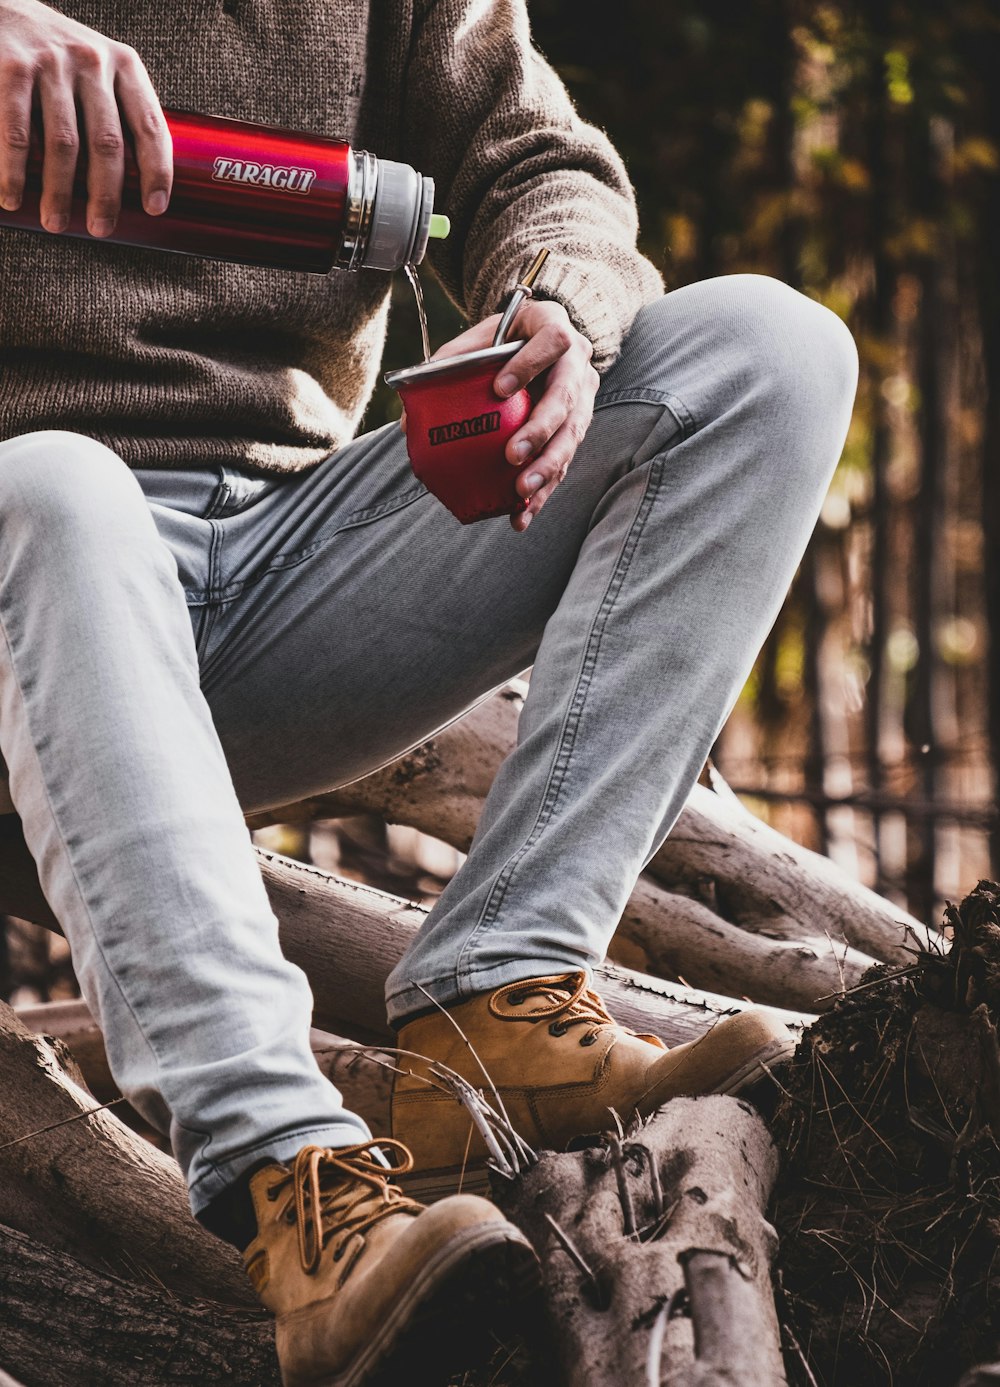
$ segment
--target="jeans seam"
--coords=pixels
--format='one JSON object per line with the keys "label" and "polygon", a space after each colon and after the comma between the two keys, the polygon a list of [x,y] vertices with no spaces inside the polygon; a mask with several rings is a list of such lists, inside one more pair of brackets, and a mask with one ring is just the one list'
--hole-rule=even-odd
{"label": "jeans seam", "polygon": [[478,937],[496,921],[518,866],[552,820],[571,765],[576,739],[607,624],[630,567],[633,556],[659,490],[665,468],[665,454],[655,459],[635,515],[624,538],[604,595],[592,622],[585,646],[575,690],[566,712],[536,821],[524,842],[509,858],[498,874],[483,905],[478,922],[465,942],[456,963],[455,976],[459,985],[478,969],[465,960]]}
{"label": "jeans seam", "polygon": [[645,387],[634,387],[609,392],[603,396],[599,393],[595,401],[594,412],[620,404],[639,403],[660,404],[669,409],[676,419],[681,431],[681,442],[699,429],[697,420],[684,401],[672,393]]}
{"label": "jeans seam", "polygon": [[202,616],[197,634],[197,644],[200,663],[202,657],[207,650],[207,643],[216,620],[221,604],[223,590],[217,585],[221,574],[222,552],[224,541],[224,532],[222,524],[216,520],[209,520],[212,531],[208,560],[208,584],[201,595]]}
{"label": "jeans seam", "polygon": [[[269,563],[249,576],[224,585],[218,585],[214,578],[216,572],[215,557],[216,551],[214,537],[210,562],[209,588],[187,593],[189,603],[207,603],[220,606],[237,599],[247,590],[273,573],[286,571],[311,558],[346,531],[396,510],[402,509],[429,494],[421,483],[418,488],[377,506],[354,512],[338,523],[335,529],[303,549],[278,555]],[[219,552],[222,544],[221,525],[213,520],[212,525],[219,528]]]}
{"label": "jeans seam", "polygon": [[86,915],[95,949],[109,978],[133,1020],[137,1031],[159,1071],[161,1067],[160,1057],[154,1044],[146,1034],[137,1014],[119,979],[110,964],[93,919],[90,903],[84,891],[69,847],[69,843],[51,798],[32,731],[28,702],[18,675],[14,649],[2,611],[0,611],[0,630],[9,655],[11,675],[22,706],[30,744],[39,769],[39,780],[53,825],[63,848],[77,896]]}
{"label": "jeans seam", "polygon": [[264,572],[270,572],[292,567],[314,555],[346,530],[357,527],[404,508],[421,497],[429,494],[423,484],[419,483],[416,487],[377,504],[351,512],[340,521],[332,532],[316,539],[304,549],[276,555]]}
{"label": "jeans seam", "polygon": [[216,518],[227,503],[231,495],[231,487],[223,469],[219,467],[217,484],[210,501],[205,511],[203,518],[210,521]]}

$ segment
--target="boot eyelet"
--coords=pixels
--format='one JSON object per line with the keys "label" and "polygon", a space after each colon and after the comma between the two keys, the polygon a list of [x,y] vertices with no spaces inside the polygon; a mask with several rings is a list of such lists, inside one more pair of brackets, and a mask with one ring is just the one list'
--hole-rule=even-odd
{"label": "boot eyelet", "polygon": [[269,1202],[273,1202],[277,1199],[279,1186],[266,1188],[266,1197]]}
{"label": "boot eyelet", "polygon": [[560,1037],[566,1034],[567,1027],[561,1023],[556,1021],[551,1023],[549,1027],[549,1033],[553,1036]]}
{"label": "boot eyelet", "polygon": [[580,1043],[581,1047],[588,1047],[596,1043],[598,1037],[596,1032],[591,1032],[581,1038]]}
{"label": "boot eyelet", "polygon": [[510,993],[507,999],[508,1005],[512,1007],[517,1007],[523,1005],[525,998],[525,993]]}
{"label": "boot eyelet", "polygon": [[295,1224],[296,1216],[294,1205],[286,1213],[284,1217],[284,1222],[290,1226]]}

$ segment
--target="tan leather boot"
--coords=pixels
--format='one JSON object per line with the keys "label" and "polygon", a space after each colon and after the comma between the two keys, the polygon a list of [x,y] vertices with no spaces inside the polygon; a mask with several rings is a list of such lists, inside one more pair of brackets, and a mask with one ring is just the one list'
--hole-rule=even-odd
{"label": "tan leather boot", "polygon": [[[482,1191],[488,1188],[485,1147],[463,1108],[452,1096],[427,1082],[431,1062],[448,1066],[490,1097],[485,1067],[517,1132],[531,1147],[561,1150],[577,1138],[608,1131],[650,1114],[674,1096],[714,1093],[738,1094],[762,1079],[770,1066],[794,1053],[795,1039],[788,1030],[764,1011],[751,1010],[723,1019],[700,1039],[668,1050],[660,1039],[631,1032],[614,1023],[598,995],[589,988],[589,974],[582,972],[517,982],[442,1011],[424,1015],[404,1026],[399,1033],[400,1065],[411,1073],[395,1077],[392,1101],[392,1132],[413,1152],[414,1173],[402,1182],[409,1193],[428,1201],[460,1189]],[[460,1031],[466,1036],[482,1066],[476,1061]]]}
{"label": "tan leather boot", "polygon": [[[418,1380],[433,1385],[446,1381],[451,1371],[470,1366],[466,1356],[485,1358],[493,1342],[490,1330],[507,1331],[516,1320],[516,1309],[538,1286],[537,1259],[526,1238],[487,1201],[467,1194],[444,1200],[427,1210],[403,1194],[388,1177],[410,1169],[409,1154],[396,1142],[385,1141],[335,1150],[306,1146],[291,1167],[271,1163],[252,1176],[249,1184],[259,1232],[244,1252],[244,1264],[260,1300],[277,1315],[276,1347],[285,1387],[339,1387]],[[373,1159],[371,1146],[402,1153],[402,1162],[390,1172]]]}

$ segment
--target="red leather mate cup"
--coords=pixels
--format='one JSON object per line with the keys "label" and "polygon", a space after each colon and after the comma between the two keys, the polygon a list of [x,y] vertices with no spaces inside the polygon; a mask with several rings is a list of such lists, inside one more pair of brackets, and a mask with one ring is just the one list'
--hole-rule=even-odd
{"label": "red leather mate cup", "polygon": [[384,380],[400,394],[407,416],[407,448],[414,475],[464,524],[524,511],[528,502],[515,491],[515,481],[522,468],[507,462],[504,450],[508,441],[527,419],[534,401],[526,388],[503,400],[497,396],[493,384],[501,365],[525,344],[520,340],[387,373]]}

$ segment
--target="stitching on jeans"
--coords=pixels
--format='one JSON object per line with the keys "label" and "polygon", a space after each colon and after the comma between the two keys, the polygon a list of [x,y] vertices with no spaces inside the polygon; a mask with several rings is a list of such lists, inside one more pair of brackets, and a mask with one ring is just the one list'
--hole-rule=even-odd
{"label": "stitching on jeans", "polygon": [[220,593],[217,585],[221,572],[222,549],[224,537],[222,524],[215,520],[210,520],[212,535],[209,549],[208,572],[208,585],[204,592],[204,609],[197,636],[197,645],[200,664],[202,655],[206,653],[208,640],[215,623],[220,605]]}
{"label": "stitching on jeans", "polygon": [[360,527],[387,514],[393,513],[406,507],[413,502],[429,494],[423,484],[419,483],[416,487],[409,491],[395,496],[373,506],[351,512],[338,523],[335,530],[320,537],[304,549],[276,555],[265,572],[269,572],[291,567],[313,555],[335,539],[346,530]]}
{"label": "stitching on jeans", "polygon": [[146,1034],[130,1001],[109,962],[95,926],[90,903],[83,889],[69,846],[69,842],[56,812],[41,765],[41,760],[32,731],[28,703],[18,674],[14,649],[3,616],[0,611],[0,631],[8,652],[13,683],[19,697],[29,735],[28,740],[38,766],[39,780],[54,828],[62,845],[76,892],[89,924],[94,945],[107,975],[132,1018],[138,1033],[153,1059],[158,1077],[162,1072],[160,1057],[155,1046]]}
{"label": "stitching on jeans", "polygon": [[663,404],[673,414],[681,430],[681,442],[695,432],[698,427],[697,420],[688,407],[681,399],[671,393],[644,388],[614,390],[603,395],[599,392],[594,404],[594,413],[619,404],[638,403]]}
{"label": "stitching on jeans", "polygon": [[218,477],[216,486],[202,519],[211,520],[218,516],[220,512],[228,502],[231,494],[231,488],[223,468],[219,467],[218,472]]}
{"label": "stitching on jeans", "polygon": [[430,495],[421,484],[418,490],[366,511],[354,513],[339,524],[335,530],[301,551],[279,556],[268,565],[255,572],[247,578],[236,580],[223,587],[213,587],[200,592],[188,593],[189,600],[206,600],[220,606],[237,599],[246,591],[274,572],[285,571],[309,559],[349,529],[356,528],[389,512],[403,509],[414,501]]}
{"label": "stitching on jeans", "polygon": [[496,921],[518,866],[553,818],[569,771],[577,736],[603,637],[615,603],[626,578],[634,553],[660,488],[665,469],[666,455],[660,454],[650,469],[643,495],[625,538],[587,639],[575,690],[565,716],[535,825],[522,845],[510,856],[493,884],[476,925],[462,949],[456,965],[456,978],[460,984],[476,971],[475,965],[464,962],[478,936]]}

